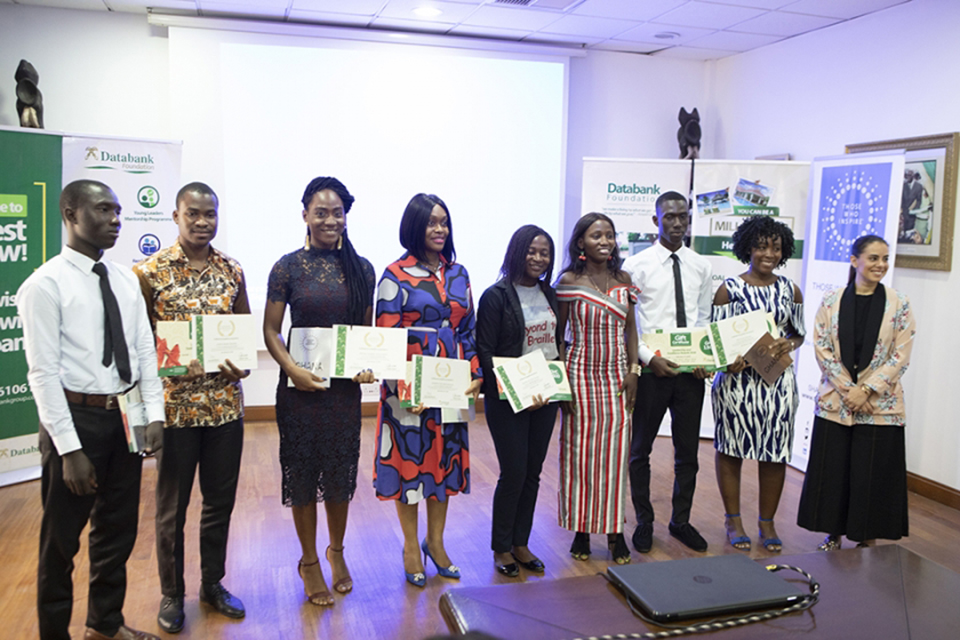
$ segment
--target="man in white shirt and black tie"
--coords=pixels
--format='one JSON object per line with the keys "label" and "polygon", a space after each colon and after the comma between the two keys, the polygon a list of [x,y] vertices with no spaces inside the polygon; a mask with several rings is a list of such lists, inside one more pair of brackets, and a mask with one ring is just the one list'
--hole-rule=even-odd
{"label": "man in white shirt and black tie", "polygon": [[40,638],[68,640],[73,601],[72,569],[83,529],[89,520],[90,577],[85,640],[157,638],[125,626],[122,611],[126,587],[126,563],[136,540],[142,456],[130,452],[116,397],[138,384],[147,410],[146,453],[161,448],[164,414],[162,386],[157,374],[157,358],[151,329],[137,278],[129,268],[101,259],[104,251],[115,245],[119,234],[121,206],[112,190],[100,182],[80,179],[64,187],[59,203],[68,238],[62,252],[44,264],[22,284],[17,295],[17,307],[22,318],[29,380],[40,418],[39,445],[42,457],[42,517],[37,588]]}
{"label": "man in white shirt and black tie", "polygon": [[[669,533],[695,551],[706,551],[707,543],[689,521],[698,468],[699,432],[706,372],[702,367],[688,374],[677,371],[678,365],[657,354],[640,340],[639,357],[645,369],[639,378],[634,412],[629,470],[632,499],[637,519],[637,526],[632,538],[635,548],[641,553],[649,552],[652,546],[654,514],[650,496],[650,455],[656,435],[667,410],[671,413],[671,431],[675,452],[675,477]],[[671,191],[661,195],[656,202],[656,215],[652,218],[659,231],[659,239],[655,245],[627,259],[623,266],[640,292],[637,309],[640,334],[689,326],[704,326],[709,323],[712,303],[712,269],[707,260],[683,244],[690,220],[687,200],[679,193]]]}

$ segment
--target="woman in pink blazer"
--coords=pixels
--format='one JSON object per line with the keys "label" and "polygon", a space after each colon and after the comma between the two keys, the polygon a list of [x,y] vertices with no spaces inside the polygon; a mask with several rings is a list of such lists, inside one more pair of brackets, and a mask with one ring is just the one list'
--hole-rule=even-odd
{"label": "woman in pink blazer", "polygon": [[798,524],[804,528],[829,534],[819,548],[823,550],[840,549],[842,535],[864,547],[876,538],[897,539],[908,534],[907,490],[904,435],[905,411],[901,378],[908,367],[916,327],[907,297],[880,282],[888,270],[889,246],[879,236],[864,236],[855,241],[851,250],[851,274],[848,286],[825,295],[814,324],[814,345],[822,376],[817,399],[809,459],[798,511]]}

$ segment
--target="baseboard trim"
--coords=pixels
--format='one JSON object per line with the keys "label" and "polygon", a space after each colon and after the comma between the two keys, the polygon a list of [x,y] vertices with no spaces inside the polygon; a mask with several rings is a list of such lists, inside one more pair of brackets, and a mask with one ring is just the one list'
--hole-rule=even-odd
{"label": "baseboard trim", "polygon": [[907,484],[908,490],[915,492],[922,496],[949,507],[960,510],[960,491],[937,482],[909,472],[907,474]]}
{"label": "baseboard trim", "polygon": [[[245,420],[248,422],[276,422],[276,417],[275,406],[270,405],[268,406],[246,406],[244,410],[245,412]],[[361,413],[362,417],[372,417],[377,415],[378,409],[378,402],[365,402],[361,404]],[[483,401],[477,403],[477,414],[483,414]]]}

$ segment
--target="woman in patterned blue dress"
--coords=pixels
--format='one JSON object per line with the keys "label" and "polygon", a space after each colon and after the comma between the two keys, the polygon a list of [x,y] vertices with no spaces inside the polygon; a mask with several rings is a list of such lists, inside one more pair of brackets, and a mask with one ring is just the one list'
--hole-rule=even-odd
{"label": "woman in patterned blue dress", "polygon": [[[451,563],[445,550],[443,536],[449,496],[470,491],[467,422],[443,422],[441,409],[419,407],[408,410],[400,407],[396,380],[382,382],[374,470],[374,485],[379,499],[395,500],[404,538],[404,570],[408,583],[422,587],[426,584],[420,552],[433,561],[440,576],[459,579],[459,569]],[[475,340],[475,315],[467,270],[456,262],[449,211],[443,201],[434,195],[418,194],[408,204],[401,221],[400,240],[407,252],[397,261],[387,267],[379,283],[376,317],[378,327],[408,327],[408,358],[416,354],[466,360],[470,362],[473,381],[465,393],[477,398],[482,382]],[[418,545],[418,503],[427,502],[427,537]]]}
{"label": "woman in patterned blue dress", "polygon": [[[751,542],[745,532],[740,515],[740,478],[743,459],[757,459],[759,478],[759,540],[767,551],[778,552],[783,548],[773,521],[779,502],[793,443],[794,419],[799,400],[793,367],[788,367],[773,385],[769,385],[739,357],[724,372],[718,373],[713,383],[712,398],[715,425],[716,471],[719,488],[726,512],[726,532],[731,545],[740,550],[749,550]],[[794,237],[789,227],[767,216],[754,216],[746,220],[733,235],[735,257],[751,267],[737,278],[727,278],[714,297],[713,321],[760,310],[772,313],[780,335],[771,346],[771,356],[780,357],[800,347],[804,337],[802,296],[799,290],[789,279],[774,272],[791,258],[794,252]]]}

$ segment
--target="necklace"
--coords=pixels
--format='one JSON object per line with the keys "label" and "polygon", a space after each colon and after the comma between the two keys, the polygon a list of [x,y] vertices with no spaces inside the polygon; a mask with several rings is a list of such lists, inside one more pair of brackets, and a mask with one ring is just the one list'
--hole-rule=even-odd
{"label": "necklace", "polygon": [[609,285],[609,272],[605,270],[604,273],[604,283],[605,287],[601,288],[594,279],[592,273],[591,275],[588,271],[587,275],[594,288],[606,295],[609,290],[608,283]]}

